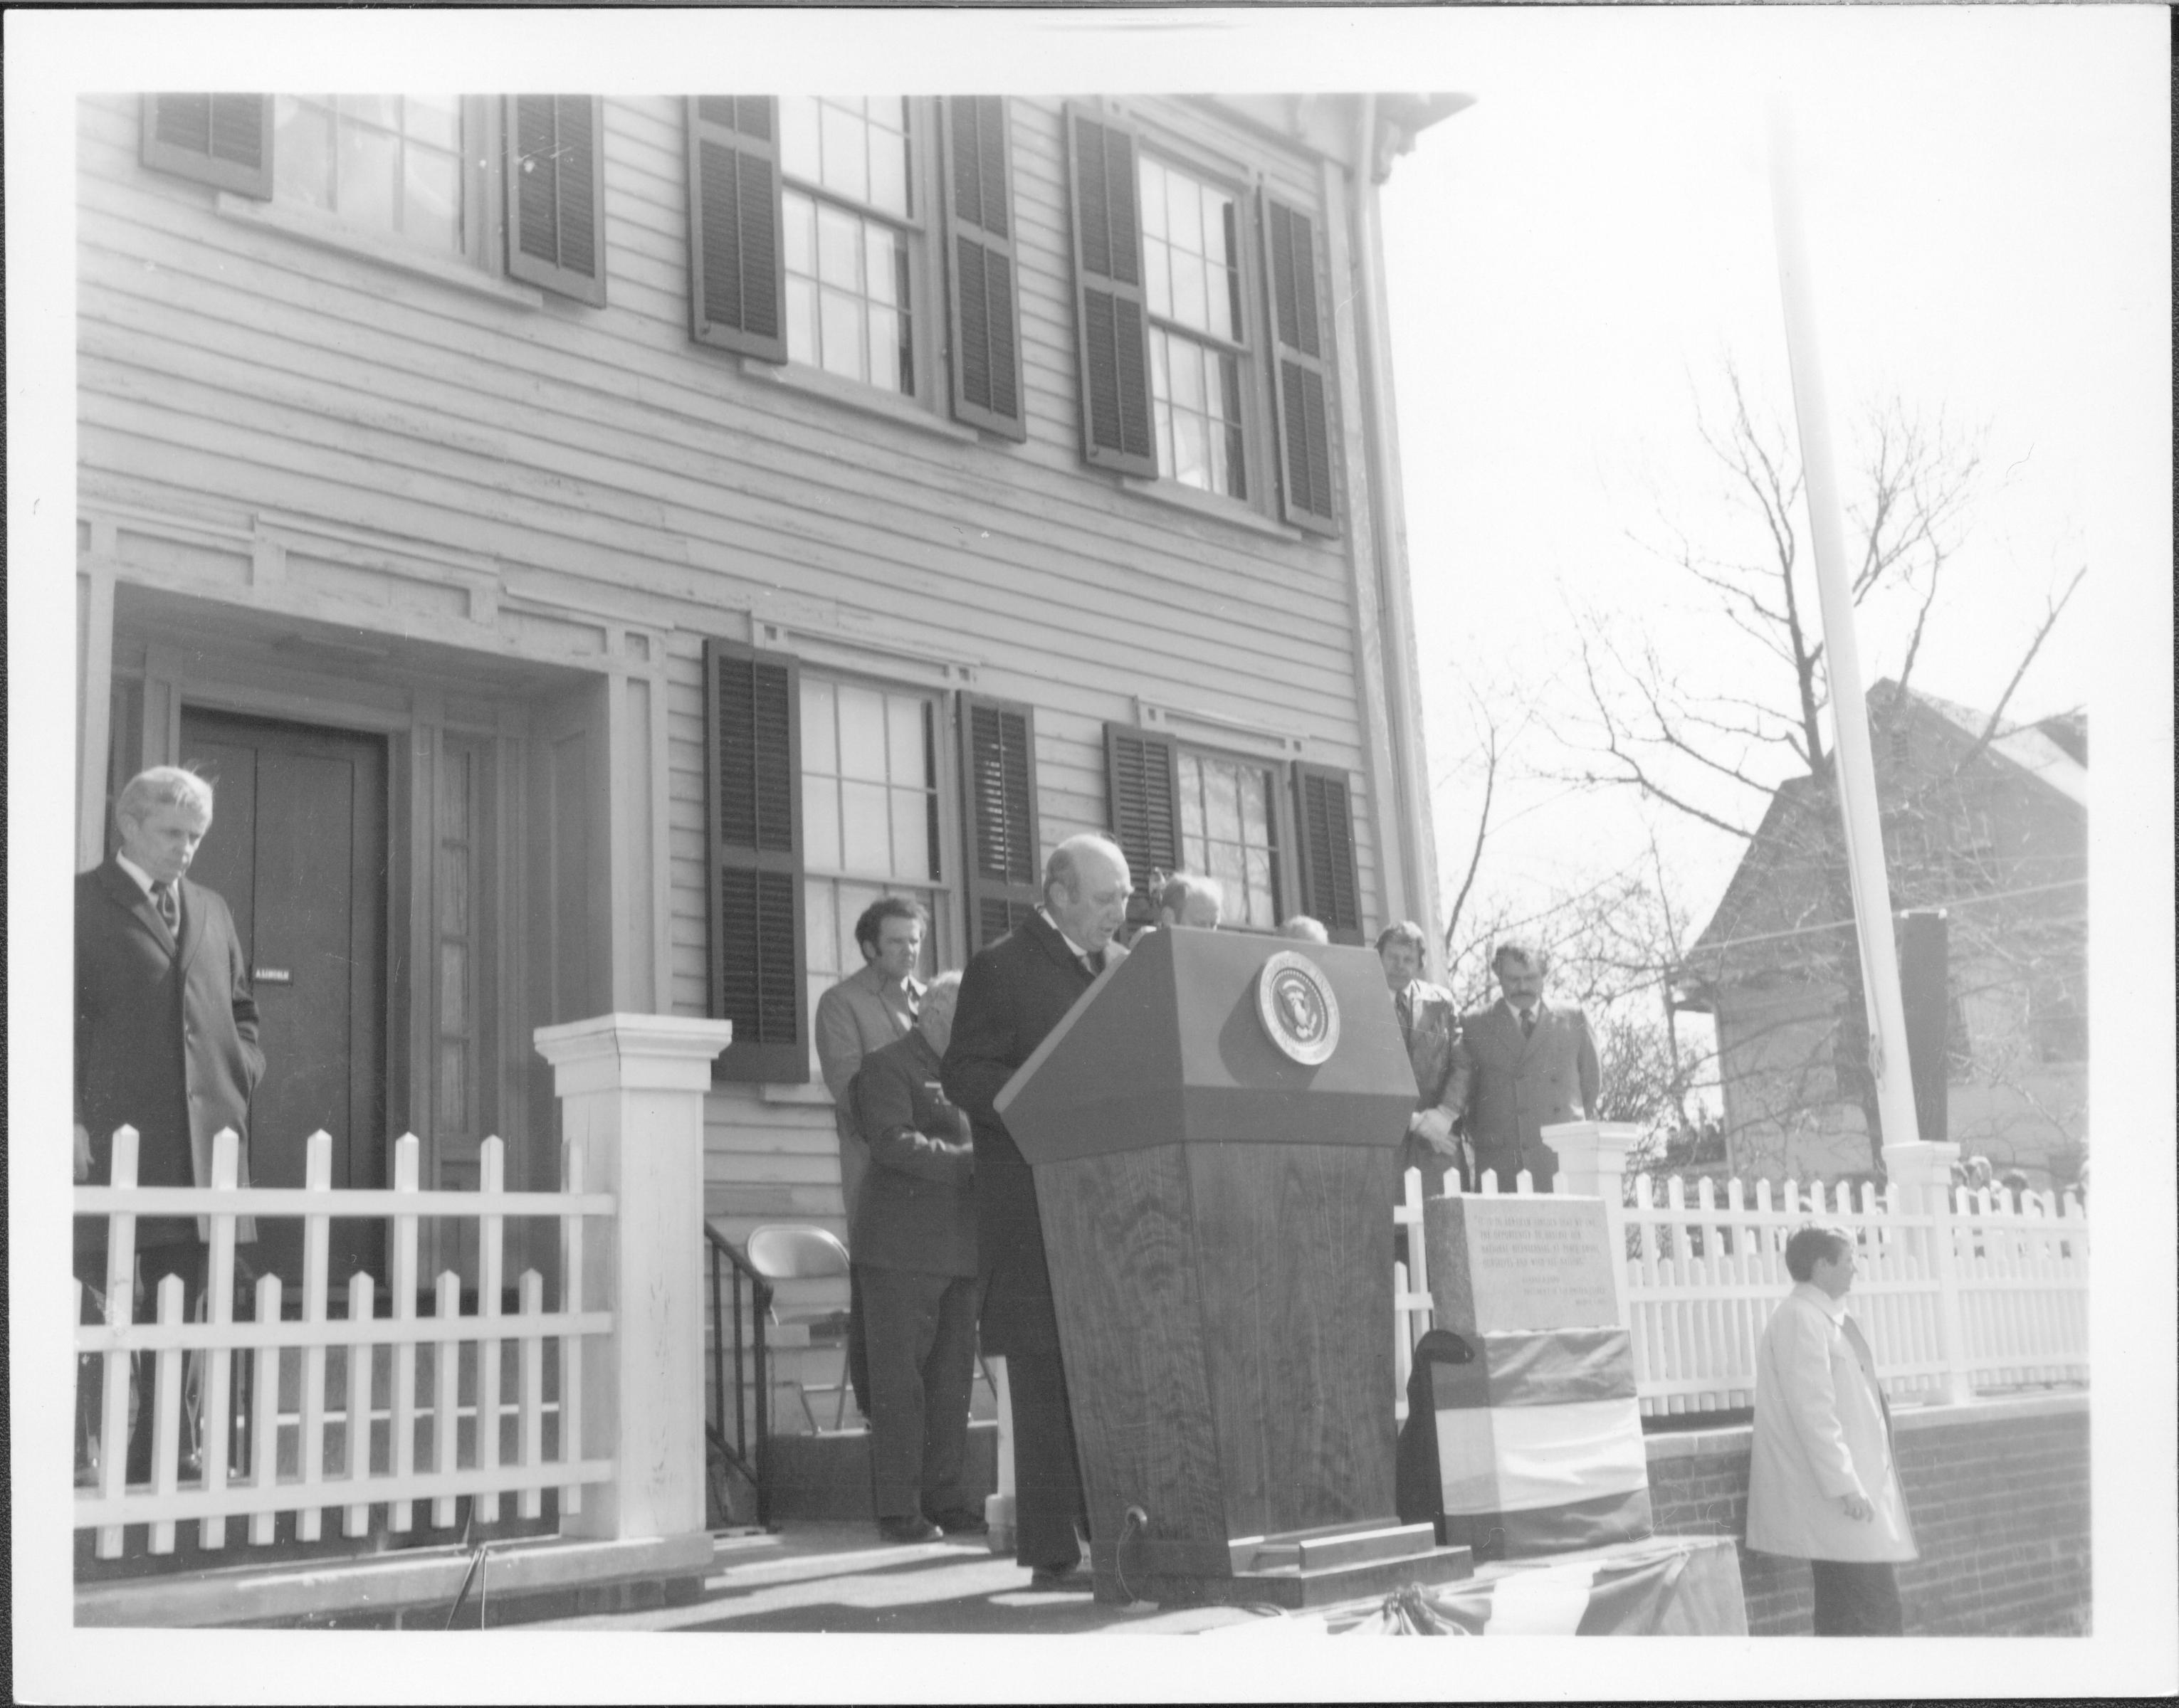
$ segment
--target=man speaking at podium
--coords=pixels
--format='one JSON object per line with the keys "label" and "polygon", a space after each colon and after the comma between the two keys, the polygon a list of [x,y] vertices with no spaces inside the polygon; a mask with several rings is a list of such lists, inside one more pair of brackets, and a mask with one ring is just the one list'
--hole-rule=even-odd
{"label": "man speaking at podium", "polygon": [[968,965],[941,1077],[946,1095],[970,1118],[974,1156],[982,1349],[1007,1357],[1013,1410],[1017,1512],[1017,1561],[1032,1568],[1032,1589],[1087,1588],[1077,1530],[1086,1514],[1033,1174],[993,1104],[1002,1089],[1103,970],[1127,952],[1111,937],[1124,920],[1132,886],[1128,862],[1120,848],[1104,835],[1084,833],[1060,843],[1046,862],[1042,906],[1017,929],[973,956]]}

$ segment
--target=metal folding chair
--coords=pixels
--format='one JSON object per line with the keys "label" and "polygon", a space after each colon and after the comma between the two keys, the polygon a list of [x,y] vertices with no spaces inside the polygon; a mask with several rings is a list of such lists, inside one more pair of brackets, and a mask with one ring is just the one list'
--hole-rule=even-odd
{"label": "metal folding chair", "polygon": [[[746,1240],[745,1253],[751,1267],[769,1284],[845,1277],[849,1272],[849,1253],[841,1240],[825,1229],[808,1225],[769,1224],[754,1229]],[[821,1432],[809,1399],[811,1392],[836,1391],[835,1432],[843,1427],[848,1382],[847,1341],[843,1333],[839,1378],[833,1383],[812,1383],[796,1379],[797,1391],[813,1433]],[[835,1310],[816,1307],[782,1310],[776,1294],[768,1320],[777,1328],[807,1327],[839,1315]]]}

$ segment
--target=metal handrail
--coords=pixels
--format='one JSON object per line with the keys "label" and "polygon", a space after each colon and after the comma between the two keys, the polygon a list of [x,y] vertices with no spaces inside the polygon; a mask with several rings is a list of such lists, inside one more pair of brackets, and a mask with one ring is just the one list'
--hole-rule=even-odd
{"label": "metal handrail", "polygon": [[[757,1524],[769,1529],[771,1492],[768,1471],[769,1400],[766,1327],[774,1297],[774,1287],[753,1267],[744,1253],[706,1222],[705,1229],[709,1267],[711,1331],[711,1379],[705,1429],[708,1442],[727,1465],[742,1475],[755,1491]],[[730,1316],[733,1338],[734,1438],[730,1442],[726,1432],[725,1340]],[[749,1289],[749,1356],[745,1366],[743,1300],[744,1282]],[[722,1308],[722,1268],[732,1277],[732,1311]],[[715,1492],[722,1517],[727,1508],[722,1487]],[[753,1393],[747,1377],[754,1374]]]}

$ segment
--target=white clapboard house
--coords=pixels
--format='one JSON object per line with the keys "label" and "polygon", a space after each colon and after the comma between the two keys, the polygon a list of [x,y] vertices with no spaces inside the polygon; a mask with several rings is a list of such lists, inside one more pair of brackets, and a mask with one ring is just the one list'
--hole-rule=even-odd
{"label": "white clapboard house", "polygon": [[[110,846],[113,791],[142,764],[181,760],[217,776],[218,817],[195,873],[230,901],[254,967],[272,1069],[253,1119],[257,1182],[299,1185],[307,1134],[333,1136],[335,1186],[387,1184],[393,1135],[420,1136],[425,1186],[474,1186],[484,1136],[504,1138],[510,1188],[556,1185],[555,1103],[534,1029],[616,1010],[731,1019],[706,1109],[705,1213],[733,1238],[768,1220],[840,1224],[836,1152],[809,1024],[815,995],[858,962],[851,922],[881,892],[919,897],[935,919],[929,969],[957,966],[1035,906],[1042,855],[1067,834],[1110,827],[1141,871],[1185,863],[1226,879],[1231,928],[1257,932],[1305,911],[1347,944],[1436,911],[1379,234],[1379,190],[1397,156],[1463,99],[1413,96],[1106,99],[168,95],[83,99],[78,137],[79,865]],[[359,1223],[332,1267],[381,1267],[379,1224]],[[550,1227],[509,1259],[552,1269]]]}

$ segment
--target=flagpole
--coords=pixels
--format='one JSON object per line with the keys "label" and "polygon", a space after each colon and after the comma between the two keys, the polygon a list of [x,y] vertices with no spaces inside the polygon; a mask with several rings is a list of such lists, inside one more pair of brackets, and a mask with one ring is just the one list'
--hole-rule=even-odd
{"label": "flagpole", "polygon": [[1770,185],[1782,308],[1809,514],[1834,727],[1833,750],[1870,1039],[1869,1061],[1886,1147],[1918,1140],[1888,885],[1850,581],[1847,571],[1839,495],[1796,178],[1792,120],[1783,96],[1776,96],[1770,106]]}

